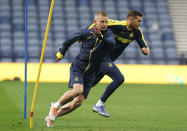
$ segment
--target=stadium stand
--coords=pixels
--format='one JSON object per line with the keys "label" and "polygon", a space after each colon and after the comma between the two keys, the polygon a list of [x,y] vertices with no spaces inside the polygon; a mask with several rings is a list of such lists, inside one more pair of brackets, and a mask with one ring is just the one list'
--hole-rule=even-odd
{"label": "stadium stand", "polygon": [[[173,32],[170,17],[168,10],[168,5],[166,0],[56,0],[54,9],[53,16],[48,37],[47,45],[44,58],[44,62],[55,62],[55,54],[59,47],[61,47],[63,41],[69,34],[78,29],[89,25],[92,23],[95,12],[99,10],[104,10],[108,12],[109,16],[113,19],[124,20],[127,12],[130,9],[135,9],[140,11],[144,14],[144,18],[142,27],[141,27],[148,45],[150,48],[150,56],[144,56],[142,55],[136,42],[132,42],[126,50],[119,58],[115,63],[134,64],[179,64],[179,59]],[[24,62],[24,0],[0,0],[0,62]],[[45,31],[49,10],[50,4],[50,0],[29,0],[28,19],[28,58],[29,62],[39,62]],[[64,62],[70,62],[76,55],[79,51],[80,44],[76,42],[70,49],[67,53],[63,61]]]}
{"label": "stadium stand", "polygon": [[186,12],[187,14],[187,7],[186,9],[187,3],[187,1],[185,0],[178,0],[180,1],[172,0],[168,0],[169,11],[170,9],[171,11],[171,13],[170,13],[172,20],[171,18],[174,34],[176,42],[176,46],[177,48],[178,54],[180,57],[180,64],[187,64],[187,41],[186,37],[187,33],[187,17]]}

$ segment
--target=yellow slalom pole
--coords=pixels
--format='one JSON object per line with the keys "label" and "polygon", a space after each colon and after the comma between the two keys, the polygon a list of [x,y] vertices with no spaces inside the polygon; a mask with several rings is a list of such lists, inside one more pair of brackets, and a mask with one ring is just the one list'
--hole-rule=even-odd
{"label": "yellow slalom pole", "polygon": [[35,86],[34,94],[33,97],[31,110],[30,115],[30,128],[32,128],[33,122],[33,115],[35,102],[38,88],[39,81],[41,69],[42,67],[43,59],[46,45],[48,34],[51,21],[52,14],[55,0],[52,0],[51,2],[50,11],[49,13],[47,25],[44,39],[43,44],[42,52],[41,55],[39,67],[38,74]]}

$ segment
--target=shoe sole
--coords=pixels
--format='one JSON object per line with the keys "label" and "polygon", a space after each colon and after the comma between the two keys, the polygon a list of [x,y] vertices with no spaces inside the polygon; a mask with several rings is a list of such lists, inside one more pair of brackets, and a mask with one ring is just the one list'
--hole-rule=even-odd
{"label": "shoe sole", "polygon": [[100,115],[104,117],[109,118],[111,116],[107,116],[103,114],[102,114],[95,109],[93,107],[92,111],[99,114]]}

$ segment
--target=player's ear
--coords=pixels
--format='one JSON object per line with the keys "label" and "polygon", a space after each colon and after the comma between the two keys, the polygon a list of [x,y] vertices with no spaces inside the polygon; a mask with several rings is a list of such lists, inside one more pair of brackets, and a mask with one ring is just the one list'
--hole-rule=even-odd
{"label": "player's ear", "polygon": [[129,19],[131,23],[133,21],[133,17],[131,17]]}
{"label": "player's ear", "polygon": [[96,24],[96,20],[94,20],[94,24]]}

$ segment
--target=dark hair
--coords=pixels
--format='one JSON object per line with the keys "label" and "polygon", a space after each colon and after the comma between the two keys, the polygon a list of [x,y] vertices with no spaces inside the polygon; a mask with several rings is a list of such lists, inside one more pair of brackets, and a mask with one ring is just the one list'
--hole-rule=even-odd
{"label": "dark hair", "polygon": [[129,10],[127,14],[127,19],[130,17],[136,18],[138,16],[142,17],[144,15],[142,13],[136,10]]}

